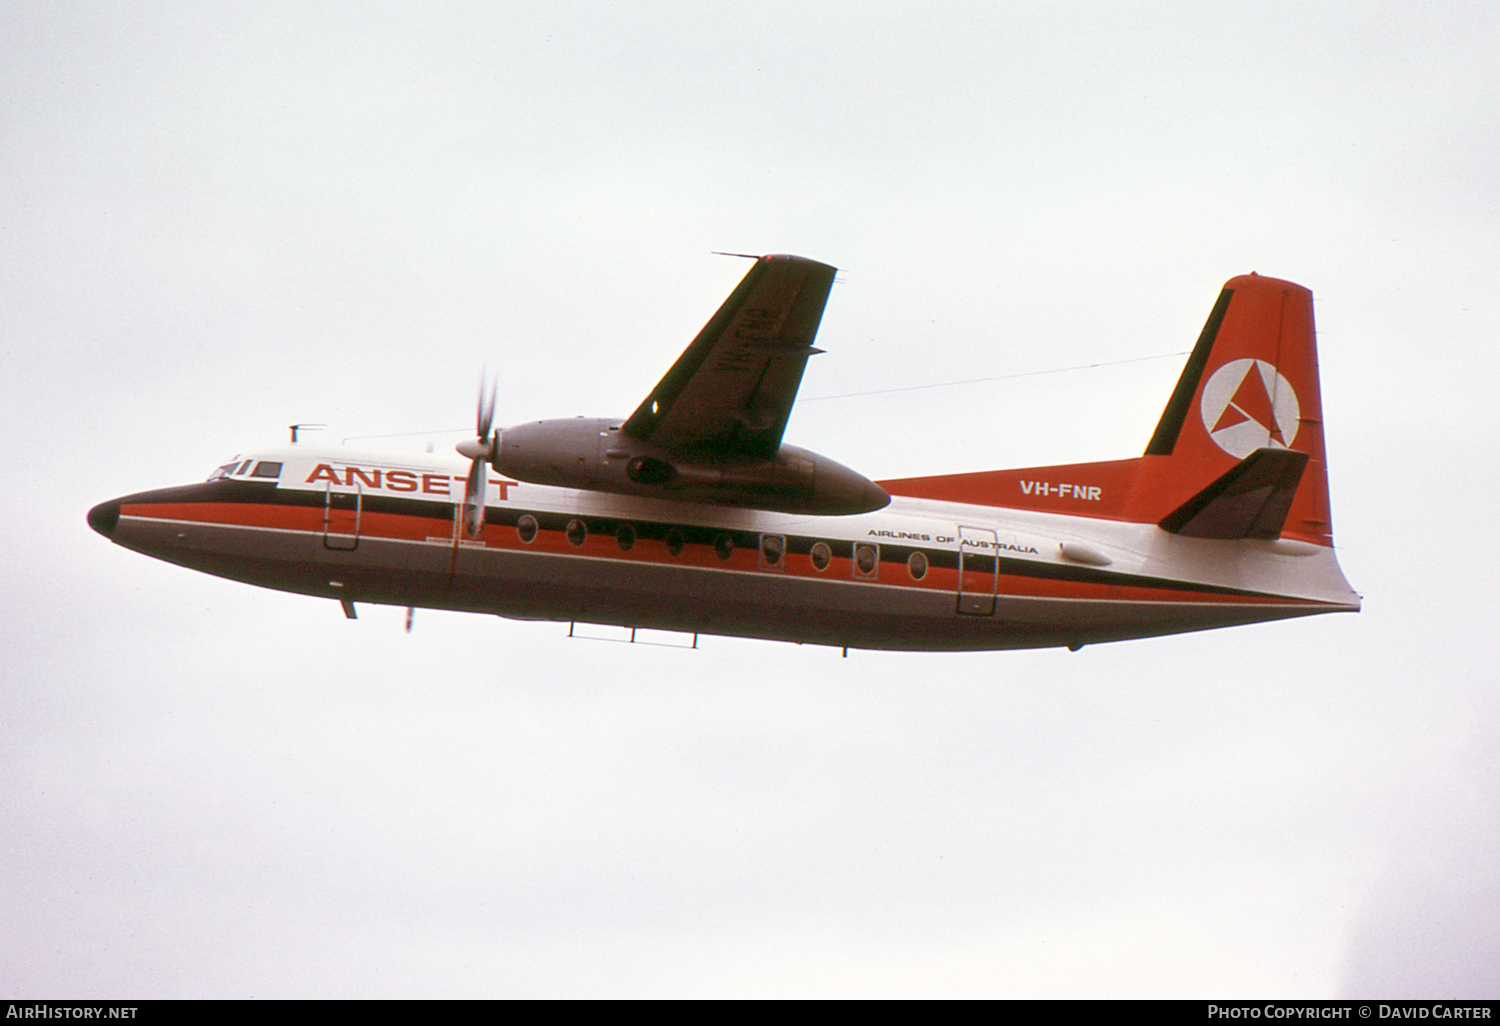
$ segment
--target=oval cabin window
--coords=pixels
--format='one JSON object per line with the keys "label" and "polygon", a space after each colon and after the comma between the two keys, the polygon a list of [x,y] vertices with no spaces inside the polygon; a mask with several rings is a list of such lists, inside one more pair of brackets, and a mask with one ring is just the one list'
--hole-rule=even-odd
{"label": "oval cabin window", "polygon": [[775,568],[780,566],[784,555],[785,543],[784,538],[779,535],[762,535],[760,551],[763,565],[769,568]]}
{"label": "oval cabin window", "polygon": [[531,515],[527,514],[520,517],[517,523],[518,538],[524,543],[529,544],[533,542],[538,532],[538,521]]}
{"label": "oval cabin window", "polygon": [[825,571],[831,563],[832,553],[830,546],[824,542],[817,542],[811,548],[809,554],[811,563],[816,571]]}

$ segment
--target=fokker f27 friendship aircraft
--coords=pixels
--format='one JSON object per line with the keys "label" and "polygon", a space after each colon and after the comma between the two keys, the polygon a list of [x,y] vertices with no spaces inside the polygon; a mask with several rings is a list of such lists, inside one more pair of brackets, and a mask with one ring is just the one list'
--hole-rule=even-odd
{"label": "fokker f27 friendship aircraft", "polygon": [[1226,283],[1142,456],[1131,459],[874,482],[818,454],[783,444],[782,437],[836,270],[806,258],[763,256],[629,418],[548,420],[492,431],[494,393],[480,398],[476,437],[457,445],[468,466],[451,456],[399,456],[302,445],[237,457],[200,484],[138,493],[98,505],[87,516],[94,529],[127,548],[201,571],[261,586],[338,600],[351,618],[358,602],[491,613],[521,619],[586,622],[874,649],[963,650],[1085,645],[1360,608],[1333,553],[1311,292],[1295,284],[1252,274]]}

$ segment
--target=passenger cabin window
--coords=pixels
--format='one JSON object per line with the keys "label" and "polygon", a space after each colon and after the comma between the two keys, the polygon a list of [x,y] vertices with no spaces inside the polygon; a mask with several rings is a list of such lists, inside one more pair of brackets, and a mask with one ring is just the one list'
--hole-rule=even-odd
{"label": "passenger cabin window", "polygon": [[717,558],[722,561],[726,561],[731,558],[734,550],[734,545],[732,537],[729,534],[722,534],[717,535],[714,541],[714,547]]}
{"label": "passenger cabin window", "polygon": [[517,523],[517,531],[519,539],[526,544],[533,543],[538,531],[538,523],[534,516],[527,514],[520,517]]}
{"label": "passenger cabin window", "polygon": [[868,543],[856,543],[854,554],[854,567],[856,576],[865,577],[874,577],[878,569],[878,547]]}
{"label": "passenger cabin window", "polygon": [[831,547],[827,543],[819,541],[812,546],[809,554],[811,562],[816,571],[824,571],[829,567],[832,557]]}
{"label": "passenger cabin window", "polygon": [[785,538],[780,535],[766,534],[761,536],[760,547],[761,564],[763,568],[772,569],[780,569],[785,549]]}
{"label": "passenger cabin window", "polygon": [[926,576],[929,566],[929,561],[923,552],[914,552],[908,558],[907,565],[910,576],[915,581],[920,581]]}

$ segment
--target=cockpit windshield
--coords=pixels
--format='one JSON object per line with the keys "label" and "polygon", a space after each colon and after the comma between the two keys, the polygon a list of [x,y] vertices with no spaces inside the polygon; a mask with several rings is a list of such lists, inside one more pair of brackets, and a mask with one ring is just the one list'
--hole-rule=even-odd
{"label": "cockpit windshield", "polygon": [[238,455],[233,461],[217,468],[207,480],[212,481],[246,477],[265,480],[273,480],[279,478],[283,465],[280,461],[241,459]]}
{"label": "cockpit windshield", "polygon": [[241,467],[240,457],[237,456],[233,461],[217,468],[210,476],[207,480],[212,481],[226,479],[236,473]]}

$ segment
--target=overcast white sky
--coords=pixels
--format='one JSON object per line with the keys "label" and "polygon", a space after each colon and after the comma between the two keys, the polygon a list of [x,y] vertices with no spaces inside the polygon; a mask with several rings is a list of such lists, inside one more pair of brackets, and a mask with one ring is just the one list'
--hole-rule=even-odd
{"label": "overcast white sky", "polygon": [[[5,587],[0,594],[0,987],[5,997],[807,995],[1500,997],[1500,674],[1488,550],[1495,513],[1500,242],[1500,15],[1493,3],[329,3],[15,3],[0,6],[0,356]],[[113,547],[84,524],[90,505],[128,492],[198,480],[234,453],[282,438],[293,420],[329,423],[321,439],[467,426],[482,365],[502,374],[499,418],[629,414],[746,269],[709,251],[796,252],[840,267],[803,398],[1155,356],[1189,349],[1224,279],[1253,270],[1305,283],[1316,294],[1337,543],[1364,613],[1064,652],[880,655],[706,637],[697,652],[566,639],[566,627],[419,611],[410,636],[396,608],[345,621],[335,604],[218,581]],[[1179,358],[993,383],[798,405],[787,437],[877,478],[1137,455],[1181,367]]]}

